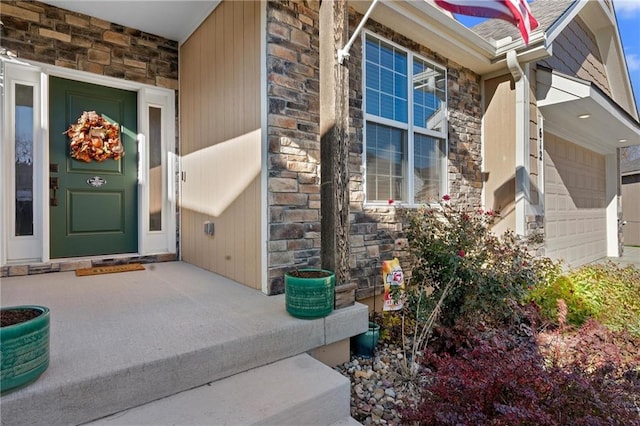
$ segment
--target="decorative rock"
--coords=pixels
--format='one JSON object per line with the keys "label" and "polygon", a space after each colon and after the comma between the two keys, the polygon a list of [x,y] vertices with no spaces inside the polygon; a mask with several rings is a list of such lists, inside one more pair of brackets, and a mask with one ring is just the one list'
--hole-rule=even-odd
{"label": "decorative rock", "polygon": [[366,379],[370,378],[370,376],[369,372],[360,370],[358,370],[352,375],[357,379]]}
{"label": "decorative rock", "polygon": [[[352,417],[364,425],[378,425],[382,424],[397,425],[403,425],[401,412],[404,407],[417,405],[420,397],[419,392],[404,393],[408,391],[403,386],[403,380],[399,379],[398,374],[404,370],[406,361],[402,349],[393,345],[379,345],[376,355],[368,359],[353,357],[351,361],[335,368],[342,374],[350,378],[352,384],[351,413]],[[409,362],[409,367],[418,368],[418,363]]]}
{"label": "decorative rock", "polygon": [[376,400],[380,400],[385,395],[385,391],[383,389],[379,388],[376,388],[374,392],[374,397]]}

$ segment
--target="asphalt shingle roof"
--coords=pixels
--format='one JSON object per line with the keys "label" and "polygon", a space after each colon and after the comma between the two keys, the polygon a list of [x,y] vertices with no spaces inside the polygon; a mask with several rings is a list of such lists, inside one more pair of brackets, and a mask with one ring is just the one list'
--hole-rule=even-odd
{"label": "asphalt shingle roof", "polygon": [[[529,5],[532,13],[540,25],[534,32],[542,30],[545,31],[550,28],[563,13],[573,4],[575,0],[536,0]],[[510,35],[515,40],[521,37],[519,30],[513,25],[501,19],[489,19],[471,28],[478,35],[486,39],[492,38],[497,41]]]}

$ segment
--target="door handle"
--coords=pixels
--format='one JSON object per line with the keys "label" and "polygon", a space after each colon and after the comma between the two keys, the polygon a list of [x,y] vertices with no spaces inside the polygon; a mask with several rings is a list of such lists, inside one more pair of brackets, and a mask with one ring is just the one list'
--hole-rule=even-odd
{"label": "door handle", "polygon": [[58,204],[57,195],[57,191],[59,187],[59,178],[55,177],[50,177],[50,189],[53,191],[52,196],[50,199],[50,206],[57,206]]}

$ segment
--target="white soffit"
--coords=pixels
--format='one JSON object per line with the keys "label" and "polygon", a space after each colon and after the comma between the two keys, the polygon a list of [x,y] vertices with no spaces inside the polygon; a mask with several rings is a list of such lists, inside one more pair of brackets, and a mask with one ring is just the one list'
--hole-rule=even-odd
{"label": "white soffit", "polygon": [[138,0],[134,1],[114,0],[44,0],[45,3],[64,9],[90,16],[176,41],[182,44],[215,8],[222,0]]}
{"label": "white soffit", "polygon": [[537,104],[544,116],[544,125],[545,129],[567,140],[602,154],[614,154],[617,148],[636,145],[640,145],[640,123],[594,86],[590,82],[547,70],[537,69]]}

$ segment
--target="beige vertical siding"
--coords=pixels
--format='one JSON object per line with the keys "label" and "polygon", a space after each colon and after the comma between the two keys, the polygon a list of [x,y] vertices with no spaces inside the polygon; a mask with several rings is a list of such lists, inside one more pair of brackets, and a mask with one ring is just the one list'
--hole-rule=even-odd
{"label": "beige vertical siding", "polygon": [[486,207],[500,213],[501,218],[494,226],[494,232],[499,234],[508,229],[515,229],[515,92],[512,80],[508,74],[485,81],[485,112],[484,123],[485,171],[486,176],[485,187],[485,201]]}
{"label": "beige vertical siding", "polygon": [[551,68],[562,73],[577,77],[585,80],[592,81],[609,96],[612,96],[608,81],[605,67],[603,63],[595,37],[585,24],[580,18],[576,17],[562,32],[553,43],[553,56],[540,62],[543,66]]}
{"label": "beige vertical siding", "polygon": [[[627,222],[623,228],[624,242],[625,245],[635,245],[640,246],[640,174],[633,175],[634,180],[630,183],[626,183],[622,185],[623,220]],[[631,180],[631,176],[627,179]]]}
{"label": "beige vertical siding", "polygon": [[606,220],[605,157],[547,132],[545,132],[545,246],[547,256],[563,259],[573,267],[599,259],[606,256]]}
{"label": "beige vertical siding", "polygon": [[[184,44],[180,49],[180,99],[181,165],[185,174],[180,201],[182,226],[182,256],[185,261],[215,272],[255,288],[261,288],[260,218],[262,209],[260,193],[261,144],[260,77],[260,1],[223,1]],[[204,235],[204,225],[206,221],[214,222],[215,232],[214,236]]]}

